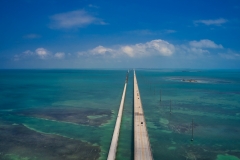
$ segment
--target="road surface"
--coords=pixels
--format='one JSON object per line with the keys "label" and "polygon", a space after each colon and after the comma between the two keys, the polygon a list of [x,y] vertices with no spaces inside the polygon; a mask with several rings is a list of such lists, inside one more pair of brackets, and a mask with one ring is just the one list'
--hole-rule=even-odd
{"label": "road surface", "polygon": [[137,160],[150,160],[154,159],[152,157],[151,147],[150,144],[147,130],[146,125],[145,119],[140,96],[140,92],[138,86],[136,75],[134,69],[134,159]]}

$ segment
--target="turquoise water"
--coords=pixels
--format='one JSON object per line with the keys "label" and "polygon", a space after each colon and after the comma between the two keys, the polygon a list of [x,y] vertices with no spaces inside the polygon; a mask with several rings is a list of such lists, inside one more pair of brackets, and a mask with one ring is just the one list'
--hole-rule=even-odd
{"label": "turquoise water", "polygon": [[[136,72],[151,144],[154,159],[240,159],[240,70],[200,70],[202,71],[191,70],[184,71],[178,70],[150,70],[138,69]],[[0,110],[1,118],[0,125],[9,124],[19,125],[22,124],[29,129],[41,133],[46,133],[83,141],[101,148],[100,159],[106,159],[112,135],[124,85],[125,78],[127,70],[0,70]],[[40,118],[33,116],[24,116],[13,113],[24,111],[31,109],[40,109],[42,108],[85,108],[109,110],[113,113],[110,120],[100,126],[93,126],[70,123],[66,122]],[[117,155],[117,159],[129,160],[133,158],[133,72],[130,72],[124,107],[123,116]],[[190,142],[192,134],[191,128],[192,118],[194,123],[194,141]],[[16,155],[18,152],[9,148],[8,154]],[[16,156],[11,159],[22,159]],[[171,115],[170,112],[170,100],[171,102]],[[160,91],[161,93],[161,103],[160,100]]]}
{"label": "turquoise water", "polygon": [[[147,123],[154,157],[156,159],[216,159],[222,155],[227,154],[226,159],[228,159],[231,155],[240,158],[240,83],[240,71],[228,71],[224,70],[212,71],[199,71],[183,72],[179,70],[157,71],[159,70],[142,70],[137,72],[140,90]],[[192,132],[191,128],[192,118],[194,122],[194,142],[190,141]],[[193,78],[197,82],[187,82],[185,81]],[[160,104],[160,89],[162,94],[161,98],[162,102]],[[170,100],[171,102],[171,109],[172,114],[170,114]]]}

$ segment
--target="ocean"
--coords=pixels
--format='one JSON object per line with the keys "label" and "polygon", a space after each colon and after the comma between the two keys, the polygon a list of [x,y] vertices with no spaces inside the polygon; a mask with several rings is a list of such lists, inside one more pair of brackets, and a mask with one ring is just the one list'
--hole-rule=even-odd
{"label": "ocean", "polygon": [[[106,159],[110,145],[113,131],[122,95],[127,70],[102,70],[86,69],[84,70],[0,70],[0,159],[12,160],[71,159]],[[240,70],[196,70],[164,69],[136,69],[136,73],[143,107],[154,160],[155,159],[175,159],[182,160],[189,159],[240,160]],[[130,160],[134,158],[133,115],[133,72],[130,70],[117,152],[117,160]]]}

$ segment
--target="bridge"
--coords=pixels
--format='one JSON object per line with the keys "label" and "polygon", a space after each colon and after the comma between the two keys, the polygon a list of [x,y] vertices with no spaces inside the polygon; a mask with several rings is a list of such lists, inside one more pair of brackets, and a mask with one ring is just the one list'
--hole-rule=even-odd
{"label": "bridge", "polygon": [[[141,101],[140,92],[138,86],[135,70],[134,71],[134,121],[134,159],[137,160],[153,160],[152,155],[150,143],[145,120]],[[122,115],[126,90],[128,79],[128,73],[126,77],[123,93],[116,122],[114,130],[110,147],[107,160],[115,160],[118,142],[119,135]]]}
{"label": "bridge", "polygon": [[111,143],[109,151],[107,160],[115,160],[117,148],[119,135],[121,123],[122,115],[124,104],[124,102],[126,91],[128,79],[128,72],[126,78],[124,86],[124,88],[121,101],[118,114],[117,117],[117,118],[113,134]]}
{"label": "bridge", "polygon": [[152,157],[151,147],[150,144],[147,130],[145,121],[144,114],[141,101],[140,92],[138,86],[135,70],[134,71],[134,159],[137,160],[150,160],[154,159]]}

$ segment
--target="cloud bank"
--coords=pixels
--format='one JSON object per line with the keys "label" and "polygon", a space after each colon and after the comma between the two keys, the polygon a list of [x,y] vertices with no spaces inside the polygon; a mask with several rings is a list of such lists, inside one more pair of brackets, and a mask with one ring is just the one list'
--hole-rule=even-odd
{"label": "cloud bank", "polygon": [[104,55],[108,53],[111,53],[109,54],[114,53],[114,50],[113,49],[104,47],[100,45],[100,46],[97,47],[91,50],[90,51],[91,54],[94,55]]}
{"label": "cloud bank", "polygon": [[166,41],[159,39],[155,40],[153,40],[149,42],[136,44],[134,45],[130,45],[122,46],[120,49],[120,51],[124,53],[130,57],[139,57],[155,55],[168,56],[172,55],[174,53],[175,49],[174,45],[171,44]]}
{"label": "cloud bank", "polygon": [[79,57],[80,56],[85,55],[100,55],[105,56],[118,57],[125,56],[133,58],[140,57],[144,57],[151,56],[155,55],[155,56],[159,55],[160,56],[170,56],[174,53],[175,49],[174,45],[171,44],[166,41],[159,39],[155,40],[154,40],[144,43],[140,43],[132,45],[120,45],[116,47],[110,48],[105,47],[100,45],[88,51],[82,52],[78,52]]}
{"label": "cloud bank", "polygon": [[214,54],[222,58],[232,59],[240,57],[238,53],[234,53],[228,54],[222,45],[218,44],[213,41],[207,39],[190,41],[184,44],[179,45],[175,45],[168,42],[164,40],[159,39],[155,39],[144,43],[140,43],[123,45],[117,45],[110,47],[100,45],[89,50],[76,52],[75,54],[69,54],[71,53],[66,54],[63,52],[59,52],[53,53],[42,47],[36,49],[35,51],[27,50],[21,54],[14,55],[14,60],[17,61],[29,58],[42,60],[42,61],[50,59],[54,60],[55,59],[72,59],[91,60],[93,63],[94,59],[99,61],[102,57],[106,60],[126,60],[143,59],[148,57],[153,58],[161,57],[161,59],[165,57],[184,58],[193,58],[195,59],[199,57],[210,57]]}

